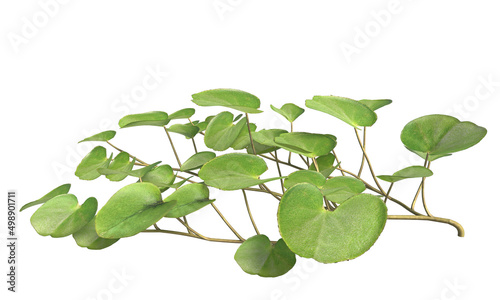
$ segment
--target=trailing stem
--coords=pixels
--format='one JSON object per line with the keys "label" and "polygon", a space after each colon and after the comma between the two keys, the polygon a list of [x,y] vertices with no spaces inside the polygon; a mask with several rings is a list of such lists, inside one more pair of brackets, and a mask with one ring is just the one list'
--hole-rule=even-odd
{"label": "trailing stem", "polygon": [[167,126],[163,126],[165,131],[167,135],[173,151],[179,166],[180,167],[182,165],[177,153],[174,145],[168,130],[166,127]]}

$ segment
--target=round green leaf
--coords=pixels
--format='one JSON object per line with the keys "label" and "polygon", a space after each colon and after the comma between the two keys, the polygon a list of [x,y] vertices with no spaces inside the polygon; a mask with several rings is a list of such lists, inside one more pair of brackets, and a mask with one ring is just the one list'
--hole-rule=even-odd
{"label": "round green leaf", "polygon": [[[249,127],[245,126],[244,127],[240,132],[238,136],[231,146],[234,150],[240,150],[246,148],[250,146],[250,139],[249,135],[248,128]],[[250,130],[252,134],[252,138],[257,127],[254,123],[250,123]]]}
{"label": "round green leaf", "polygon": [[142,178],[142,182],[148,182],[152,183],[157,186],[160,190],[162,192],[166,191],[169,187],[171,187],[175,180],[175,176],[171,166],[167,165],[160,165],[145,174]]}
{"label": "round green leaf", "polygon": [[192,101],[198,105],[203,106],[221,106],[230,108],[238,110],[247,113],[258,113],[263,112],[257,109],[260,107],[260,100],[255,96],[249,93],[240,90],[230,89],[213,89],[194,94],[192,96],[193,100]]}
{"label": "round green leaf", "polygon": [[224,190],[235,190],[244,188],[275,180],[280,178],[260,179],[258,177],[267,170],[267,166],[264,160],[254,155],[239,153],[230,153],[214,158],[203,166],[198,173],[199,177],[204,180],[207,185]]}
{"label": "round green leaf", "polygon": [[416,178],[429,177],[433,175],[433,172],[427,168],[426,168],[422,166],[412,166],[405,168],[396,172],[392,175],[384,175],[376,176],[380,179],[389,182],[393,183],[404,179],[412,178]]}
{"label": "round green leaf", "polygon": [[89,153],[85,156],[77,167],[75,174],[78,177],[83,180],[93,180],[99,177],[102,174],[97,170],[100,168],[107,168],[111,161],[111,157],[109,160],[106,155],[106,149],[101,146],[97,146]]}
{"label": "round green leaf", "polygon": [[41,236],[63,237],[67,236],[79,230],[89,222],[94,216],[97,210],[97,200],[94,198],[89,198],[79,207],[77,197],[70,194],[64,194],[55,197],[49,200],[39,208],[32,216],[30,220],[33,227]]}
{"label": "round green leaf", "polygon": [[464,150],[476,144],[483,139],[487,132],[485,128],[476,125],[470,122],[461,122],[457,119],[453,117],[445,115],[428,115],[416,119],[408,123],[403,129],[401,135],[401,140],[406,147],[411,150],[430,154],[435,156],[440,155],[445,155]]}
{"label": "round green leaf", "polygon": [[302,183],[294,186],[285,193],[280,202],[278,213],[278,222],[281,235],[291,251],[302,257],[311,258],[323,263],[330,263],[343,261],[355,258],[367,251],[375,242],[385,226],[387,215],[387,207],[377,196],[366,194],[361,194],[353,197],[343,203],[332,212],[323,208],[323,196],[318,188],[308,183]]}
{"label": "round green leaf", "polygon": [[95,229],[95,217],[77,232],[73,233],[73,237],[78,245],[92,250],[98,250],[106,248],[118,241],[118,239],[105,239],[98,236]]}
{"label": "round green leaf", "polygon": [[356,128],[359,126],[371,126],[377,121],[377,116],[373,110],[358,101],[347,98],[335,96],[314,96],[312,100],[306,100],[306,107],[317,110],[331,115],[339,119]]}
{"label": "round green leaf", "polygon": [[258,275],[262,277],[275,277],[283,275],[293,268],[296,262],[296,256],[288,247],[282,239],[273,244],[266,235],[257,235],[248,239],[242,243],[236,252],[234,258],[240,267],[247,273],[254,275]]}
{"label": "round green leaf", "polygon": [[196,183],[192,183],[181,187],[173,193],[167,197],[164,201],[167,202],[173,201],[177,201],[177,205],[164,216],[166,217],[173,218],[177,218],[182,217],[200,209],[216,200],[209,200],[209,192],[208,187],[204,184]]}
{"label": "round green leaf", "polygon": [[67,194],[70,190],[71,184],[64,184],[54,189],[39,199],[28,203],[21,207],[20,212],[30,207],[37,205],[42,204],[55,197],[59,195]]}
{"label": "round green leaf", "polygon": [[291,132],[282,134],[274,139],[275,143],[280,147],[291,152],[297,153],[312,158],[328,154],[336,145],[336,141],[330,137],[326,135],[322,134],[317,134],[302,132]]}
{"label": "round green leaf", "polygon": [[170,210],[175,206],[176,202],[163,202],[160,190],[153,183],[134,183],[124,187],[115,193],[97,214],[95,222],[97,234],[101,237],[110,239],[117,238],[129,237],[137,234],[151,226],[157,222]]}
{"label": "round green leaf", "polygon": [[137,114],[133,114],[125,116],[119,120],[119,124],[120,128],[124,128],[136,126],[142,126],[146,125],[153,126],[163,126],[168,124],[170,120],[168,114],[164,112],[160,111],[153,111],[149,112]]}
{"label": "round green leaf", "polygon": [[209,123],[205,132],[204,141],[207,147],[217,151],[223,151],[228,149],[235,141],[240,133],[246,125],[246,118],[244,118],[235,125],[233,123],[233,115],[229,112],[221,112],[214,118]]}
{"label": "round green leaf", "polygon": [[[320,172],[324,177],[328,177],[335,169],[333,166],[335,160],[335,156],[331,153],[321,156],[317,157],[316,159],[317,165],[318,163],[318,168]],[[309,170],[316,171],[316,166],[312,163],[309,168]]]}
{"label": "round green leaf", "polygon": [[268,129],[266,130],[261,130],[252,134],[252,138],[257,142],[263,145],[267,146],[274,147],[277,149],[281,146],[274,141],[274,139],[282,134],[287,133],[288,133],[288,131],[281,129]]}
{"label": "round green leaf", "polygon": [[333,177],[334,178],[329,179],[323,187],[322,192],[325,197],[329,200],[336,203],[341,203],[350,198],[363,192],[366,188],[363,182],[355,178],[343,176]]}
{"label": "round green leaf", "polygon": [[169,115],[168,117],[170,120],[179,119],[188,119],[194,115],[195,111],[195,109],[191,108],[186,108],[175,112]]}
{"label": "round green leaf", "polygon": [[305,170],[300,170],[290,174],[284,181],[284,186],[287,190],[288,189],[296,184],[306,182],[314,185],[318,187],[322,187],[326,182],[325,178],[322,174],[315,171]]}
{"label": "round green leaf", "polygon": [[359,102],[365,105],[369,108],[374,111],[380,108],[390,104],[392,103],[392,100],[388,99],[382,99],[374,100],[362,99],[364,100],[359,100]]}
{"label": "round green leaf", "polygon": [[305,110],[292,103],[286,103],[279,109],[271,105],[272,110],[280,114],[284,117],[290,122],[292,122],[300,116]]}
{"label": "round green leaf", "polygon": [[133,169],[134,163],[130,161],[130,157],[128,153],[124,152],[120,152],[110,164],[107,169],[114,170],[119,170],[124,172],[125,173],[116,174],[112,174],[106,175],[106,178],[110,180],[111,181],[120,181],[126,178],[127,176],[127,172],[131,171]]}
{"label": "round green leaf", "polygon": [[116,134],[116,132],[112,130],[108,130],[110,131],[105,131],[94,135],[84,139],[79,142],[79,143],[87,141],[107,141],[113,139]]}
{"label": "round green leaf", "polygon": [[[149,172],[154,169],[157,165],[161,163],[161,161],[159,161],[141,168],[129,171],[127,171],[119,169],[114,170],[114,169],[105,168],[101,168],[97,169],[98,172],[103,175],[124,174],[126,175],[140,178],[143,177]],[[133,160],[132,164],[135,162]]]}
{"label": "round green leaf", "polygon": [[206,151],[202,151],[204,152],[200,152],[193,155],[184,162],[180,168],[181,171],[187,171],[194,170],[200,168],[206,163],[217,156],[214,152]]}
{"label": "round green leaf", "polygon": [[198,133],[200,129],[196,126],[191,124],[174,124],[168,128],[168,131],[177,133],[183,135],[188,139],[192,138]]}

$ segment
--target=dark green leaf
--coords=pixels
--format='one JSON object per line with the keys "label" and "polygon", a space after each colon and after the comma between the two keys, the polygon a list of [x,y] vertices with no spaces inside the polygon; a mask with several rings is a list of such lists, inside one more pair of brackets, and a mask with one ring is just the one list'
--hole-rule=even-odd
{"label": "dark green leaf", "polygon": [[433,175],[433,172],[427,168],[426,168],[422,166],[412,166],[405,168],[396,172],[392,175],[384,175],[376,176],[382,180],[393,183],[404,179],[412,178],[416,178],[429,177]]}
{"label": "dark green leaf", "polygon": [[92,250],[100,250],[108,247],[118,241],[118,239],[105,239],[98,236],[95,229],[95,217],[77,232],[73,233],[73,237],[78,245]]}
{"label": "dark green leaf", "polygon": [[322,134],[315,134],[303,132],[293,132],[282,134],[274,139],[277,145],[286,150],[306,156],[312,158],[328,154],[336,145],[336,141],[330,137],[326,135]]}
{"label": "dark green leaf", "polygon": [[30,202],[21,207],[20,212],[30,207],[37,205],[42,204],[55,197],[59,195],[67,194],[70,190],[71,184],[64,184],[54,189],[45,195],[41,198],[35,201]]}
{"label": "dark green leaf", "polygon": [[195,154],[185,161],[180,168],[181,171],[187,171],[194,170],[200,168],[206,163],[212,159],[216,157],[216,154],[212,152],[208,151],[204,151]]}
{"label": "dark green leaf", "polygon": [[230,89],[214,89],[205,91],[192,95],[193,100],[192,101],[198,105],[203,106],[221,106],[230,108],[238,110],[247,113],[258,113],[263,112],[257,109],[260,107],[260,100],[255,96],[249,93],[240,90]]}
{"label": "dark green leaf", "polygon": [[279,109],[271,105],[272,110],[280,114],[284,117],[290,122],[292,122],[300,116],[304,111],[305,110],[292,103],[286,103]]}
{"label": "dark green leaf", "polygon": [[107,141],[113,139],[116,134],[116,132],[112,130],[108,130],[110,131],[105,131],[94,135],[84,139],[79,142],[79,143],[87,141]]}
{"label": "dark green leaf", "polygon": [[335,96],[314,96],[312,100],[306,100],[306,107],[317,110],[331,115],[338,118],[343,121],[356,128],[359,126],[371,126],[377,121],[377,115],[370,108],[356,100]]}
{"label": "dark green leaf", "polygon": [[78,166],[75,172],[76,176],[83,180],[93,180],[97,178],[101,175],[98,171],[99,168],[107,168],[111,161],[111,157],[109,160],[106,155],[106,149],[101,146],[96,146],[90,153],[85,156]]}
{"label": "dark green leaf", "polygon": [[173,193],[164,200],[166,202],[177,201],[177,205],[164,216],[166,217],[173,218],[177,218],[182,217],[200,209],[214,201],[209,199],[209,192],[208,188],[205,184],[195,183],[185,185],[180,188]]}
{"label": "dark green leaf", "polygon": [[163,126],[168,124],[170,120],[168,114],[164,112],[160,111],[153,111],[144,113],[128,115],[124,117],[119,120],[119,124],[120,128],[149,125],[150,126]]}
{"label": "dark green leaf", "polygon": [[246,118],[244,118],[235,125],[233,123],[233,114],[226,112],[222,112],[215,117],[215,118],[211,120],[205,132],[204,142],[207,147],[217,151],[223,151],[228,149],[235,141],[240,133],[246,125]]}

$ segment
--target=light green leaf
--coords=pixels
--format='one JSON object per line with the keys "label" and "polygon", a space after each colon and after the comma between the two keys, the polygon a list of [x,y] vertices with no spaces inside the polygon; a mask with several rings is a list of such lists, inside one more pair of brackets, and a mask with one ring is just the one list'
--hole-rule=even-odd
{"label": "light green leaf", "polygon": [[32,225],[37,232],[39,234],[43,236],[64,237],[69,235],[79,230],[89,222],[94,216],[97,210],[97,200],[94,198],[89,198],[79,207],[76,196],[69,194],[64,194],[55,197],[49,200],[40,207],[32,216],[30,220]]}
{"label": "light green leaf", "polygon": [[113,139],[116,134],[116,132],[112,130],[108,130],[110,131],[105,131],[94,135],[84,139],[79,142],[79,143],[87,141],[107,141]]}
{"label": "light green leaf", "polygon": [[263,277],[277,277],[286,273],[291,269],[292,269],[296,262],[295,254],[290,250],[284,241],[280,238],[274,245],[266,235],[257,235],[248,239],[242,243],[236,252],[234,258],[238,264],[246,273]]}
{"label": "light green leaf", "polygon": [[326,182],[325,178],[322,174],[315,171],[305,170],[301,170],[291,173],[284,181],[284,186],[287,190],[296,184],[306,182],[314,185],[318,187],[322,187]]}
{"label": "light green leaf", "polygon": [[286,103],[279,109],[271,105],[272,110],[280,114],[284,117],[290,122],[294,122],[305,110],[292,103]]}
{"label": "light green leaf", "polygon": [[107,169],[114,170],[119,170],[124,172],[125,173],[117,174],[112,174],[106,175],[106,179],[107,178],[111,181],[120,181],[126,178],[127,177],[127,173],[133,169],[134,163],[136,161],[130,162],[130,157],[128,153],[124,152],[120,152],[116,157],[110,164]]}
{"label": "light green leaf", "polygon": [[[247,126],[244,126],[231,146],[234,150],[240,150],[246,148],[250,146],[250,140]],[[253,137],[255,131],[257,127],[255,123],[250,123],[250,129]]]}
{"label": "light green leaf", "polygon": [[73,237],[76,243],[81,247],[87,248],[93,250],[100,250],[106,248],[110,246],[120,239],[105,239],[98,236],[95,229],[95,217],[77,232],[73,233]]}
{"label": "light green leaf", "polygon": [[408,123],[403,129],[401,135],[401,139],[404,144],[409,150],[434,155],[434,160],[438,157],[456,152],[461,151],[473,146],[483,139],[487,132],[485,128],[476,125],[470,122],[461,122],[457,119],[453,117],[445,115],[428,115],[416,119]]}
{"label": "light green leaf", "polygon": [[336,141],[330,137],[326,135],[322,134],[317,134],[302,132],[291,132],[282,134],[274,139],[277,145],[284,149],[294,153],[298,153],[311,158],[328,154],[336,145]]}
{"label": "light green leaf", "polygon": [[[320,172],[324,177],[328,177],[335,169],[333,165],[335,160],[335,156],[331,153],[321,156],[317,157],[316,160]],[[316,168],[314,164],[310,164],[309,170],[316,171]]]}
{"label": "light green leaf", "polygon": [[442,154],[434,155],[430,154],[428,155],[427,153],[418,151],[412,150],[406,147],[405,148],[419,156],[423,159],[427,159],[426,158],[430,161],[433,161],[439,158],[444,157],[450,156],[453,154]]}
{"label": "light green leaf", "polygon": [[184,171],[188,171],[193,170],[200,168],[206,163],[217,156],[214,152],[206,151],[202,151],[204,152],[200,152],[193,155],[189,158],[181,165],[180,170],[184,172]]}
{"label": "light green leaf", "polygon": [[145,174],[142,178],[142,182],[148,182],[152,183],[157,186],[160,190],[162,192],[166,191],[169,187],[171,187],[176,178],[170,165],[160,165]]}
{"label": "light green leaf", "polygon": [[282,134],[287,133],[288,133],[288,131],[280,129],[269,129],[267,130],[261,130],[252,134],[254,141],[266,146],[275,147],[277,150],[281,146],[277,144],[274,140],[274,139]]}
{"label": "light green leaf", "polygon": [[100,237],[110,239],[127,237],[135,235],[151,226],[157,222],[170,210],[175,206],[176,201],[168,202],[163,202],[160,190],[153,183],[134,183],[124,187],[115,193],[97,214],[95,219],[96,231]]}
{"label": "light green leaf", "polygon": [[331,115],[343,121],[356,128],[359,126],[371,126],[377,121],[377,115],[370,108],[356,100],[335,96],[314,96],[312,100],[306,100],[306,107],[317,110]]}
{"label": "light green leaf", "polygon": [[20,212],[30,207],[37,205],[42,204],[59,195],[67,194],[70,190],[71,184],[64,184],[54,189],[39,199],[28,203],[21,207]]}
{"label": "light green leaf", "polygon": [[214,89],[205,91],[192,95],[193,100],[192,101],[198,105],[203,106],[221,106],[230,108],[238,110],[247,113],[258,113],[263,112],[257,109],[260,107],[260,100],[255,96],[249,93],[240,90],[230,89]]}
{"label": "light green leaf", "polygon": [[207,147],[217,151],[223,151],[228,149],[235,141],[240,133],[246,125],[246,118],[244,118],[235,125],[233,123],[233,114],[226,112],[222,112],[211,120],[205,132],[204,142]]}
{"label": "light green leaf", "polygon": [[160,111],[153,111],[149,112],[137,114],[133,114],[125,116],[119,120],[119,124],[120,128],[124,128],[136,126],[143,126],[147,125],[152,126],[163,126],[168,124],[170,120],[168,114],[164,112]]}
{"label": "light green leaf", "polygon": [[374,100],[362,99],[364,100],[359,100],[359,102],[365,105],[369,108],[374,111],[376,110],[392,103],[392,100],[388,99],[382,99]]}
{"label": "light green leaf", "polygon": [[103,175],[123,174],[126,175],[140,178],[143,177],[149,172],[154,169],[157,165],[161,163],[161,161],[159,161],[154,163],[136,170],[127,171],[119,170],[120,169],[115,170],[107,168],[101,168],[97,169],[98,172]]}
{"label": "light green leaf", "polygon": [[168,117],[170,120],[179,119],[187,119],[191,118],[194,114],[195,113],[195,109],[191,108],[186,108],[175,112],[169,115]]}
{"label": "light green leaf", "polygon": [[323,263],[333,263],[353,259],[366,252],[375,242],[381,233],[385,225],[387,217],[387,208],[383,201],[374,195],[362,194],[355,196],[344,202],[333,211],[326,210],[323,206],[323,196],[318,188],[308,183],[300,183],[286,191],[279,204],[278,217],[279,230],[283,239],[291,250],[298,255],[307,258],[312,258]]}
{"label": "light green leaf", "polygon": [[429,177],[433,175],[433,172],[427,168],[426,168],[422,166],[412,166],[405,168],[396,172],[392,175],[384,175],[376,176],[380,179],[389,182],[393,183],[404,179],[412,178],[416,178]]}
{"label": "light green leaf", "polygon": [[99,168],[107,168],[111,161],[111,157],[109,160],[106,155],[106,149],[101,146],[96,146],[91,152],[86,155],[77,167],[75,174],[78,177],[83,180],[93,180],[97,178],[101,175],[98,171]]}
{"label": "light green leaf", "polygon": [[176,133],[183,135],[188,139],[190,139],[194,137],[199,132],[200,128],[194,125],[190,124],[174,124],[168,128],[168,131]]}
{"label": "light green leaf", "polygon": [[208,188],[205,184],[195,183],[191,184],[185,185],[180,188],[170,195],[164,200],[166,202],[177,201],[177,205],[165,215],[165,217],[172,218],[177,218],[182,217],[200,209],[216,200],[209,200],[209,192]]}
{"label": "light green leaf", "polygon": [[280,178],[261,179],[258,177],[267,170],[267,166],[264,160],[254,155],[239,153],[230,153],[214,158],[203,166],[198,173],[199,177],[204,180],[207,185],[224,190],[235,190],[244,188],[275,180]]}
{"label": "light green leaf", "polygon": [[326,181],[326,184],[322,187],[322,192],[326,199],[336,203],[342,203],[348,199],[365,191],[366,187],[364,183],[356,178],[343,176],[337,176],[339,177],[334,177]]}

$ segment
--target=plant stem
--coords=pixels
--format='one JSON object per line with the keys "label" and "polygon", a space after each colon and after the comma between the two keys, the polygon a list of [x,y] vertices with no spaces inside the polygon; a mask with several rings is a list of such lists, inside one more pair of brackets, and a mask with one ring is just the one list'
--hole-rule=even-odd
{"label": "plant stem", "polygon": [[307,168],[309,168],[309,164],[304,157],[300,154],[298,154],[305,164],[306,164]]}
{"label": "plant stem", "polygon": [[[424,209],[428,216],[433,217],[433,216],[429,211],[426,204],[425,197],[425,192],[424,188],[425,180],[426,177],[423,177],[421,187],[422,185],[422,202]],[[427,168],[431,167],[430,166],[430,161],[428,161],[427,164]]]}
{"label": "plant stem", "polygon": [[282,164],[287,165],[299,170],[304,170],[304,168],[299,167],[293,164],[289,163],[276,159],[274,159],[262,154],[260,154],[258,155],[269,160],[276,161]]}
{"label": "plant stem", "polygon": [[345,174],[341,167],[340,162],[338,158],[338,157],[333,149],[332,148],[332,153],[335,157],[335,161],[336,159],[338,163],[338,168],[341,172],[342,176],[345,176]]}
{"label": "plant stem", "polygon": [[317,172],[320,172],[318,164],[315,158],[313,157],[312,159]]}
{"label": "plant stem", "polygon": [[[291,164],[291,160],[292,152],[289,152],[288,161],[289,164]],[[290,122],[290,132],[293,132],[293,122]]]}
{"label": "plant stem", "polygon": [[[412,202],[411,208],[414,209],[417,200],[421,190],[423,188],[423,184],[424,180],[425,177],[422,177],[422,180]],[[427,167],[428,157],[429,159],[429,154],[427,153],[424,163],[424,167]]]}
{"label": "plant stem", "polygon": [[253,152],[254,155],[256,155],[256,152],[253,139],[252,137],[250,125],[248,113],[245,113],[247,126],[250,140],[251,145]]}
{"label": "plant stem", "polygon": [[[362,144],[363,149],[366,149],[366,127],[363,127],[363,146]],[[359,171],[358,172],[358,176],[362,176],[361,175],[363,168],[365,160],[365,156],[363,153],[362,158],[362,160]]]}
{"label": "plant stem", "polygon": [[[148,164],[145,162],[134,156],[129,153],[130,158],[131,157],[140,163],[147,166]],[[112,144],[108,141],[106,141],[109,145],[117,150],[117,151],[122,152],[126,152]]]}
{"label": "plant stem", "polygon": [[250,188],[245,188],[242,190],[248,191],[252,191],[266,193],[270,194],[275,195],[278,197],[282,197],[284,195],[276,192],[270,191],[269,191],[263,188],[259,189],[248,187]]}
{"label": "plant stem", "polygon": [[370,170],[372,176],[377,186],[382,193],[385,194],[384,190],[383,189],[380,185],[374,172],[370,161],[363,146],[359,135],[356,128],[354,128],[358,142],[363,152],[365,158]]}
{"label": "plant stem", "polygon": [[279,201],[281,201],[281,199],[275,195],[278,194],[272,191],[263,183],[261,184],[260,184],[266,191],[267,189],[267,192],[273,196]]}
{"label": "plant stem", "polygon": [[[277,150],[275,150],[275,156],[277,168],[279,176],[280,177],[282,177],[282,175],[279,162],[278,161]],[[283,178],[280,178],[280,181],[283,194],[285,193],[284,182],[283,183]]]}
{"label": "plant stem", "polygon": [[174,145],[168,130],[166,127],[167,126],[163,126],[166,133],[170,142],[171,146],[175,156],[178,163],[179,167],[182,165],[179,158]]}
{"label": "plant stem", "polygon": [[193,145],[196,155],[198,152],[197,147],[195,142],[194,137],[190,140],[192,140]]}
{"label": "plant stem", "polygon": [[237,236],[239,240],[244,241],[246,240],[230,225],[230,224],[222,214],[217,208],[213,202],[211,204],[214,209],[218,214],[231,231]]}
{"label": "plant stem", "polygon": [[386,203],[390,192],[394,184],[394,182],[391,182],[391,183],[387,192],[385,196],[384,203]]}
{"label": "plant stem", "polygon": [[418,216],[414,216],[408,215],[410,216],[402,215],[388,215],[388,219],[401,220],[425,220],[443,223],[452,225],[453,226],[457,229],[459,238],[460,237],[464,237],[464,230],[462,226],[457,222],[450,219],[441,218],[437,217],[425,216],[420,215]]}
{"label": "plant stem", "polygon": [[256,224],[251,213],[247,197],[245,190],[242,189],[242,190],[244,197],[245,203],[249,217],[254,228],[258,236],[260,234]]}

